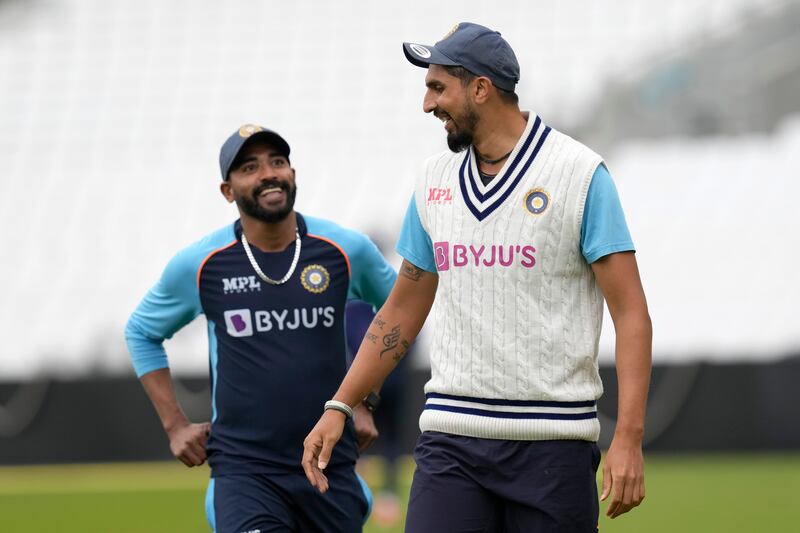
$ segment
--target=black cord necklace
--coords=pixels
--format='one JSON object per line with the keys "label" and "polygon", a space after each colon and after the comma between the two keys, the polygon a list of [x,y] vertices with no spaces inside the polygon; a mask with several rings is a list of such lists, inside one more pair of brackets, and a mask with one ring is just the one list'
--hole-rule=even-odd
{"label": "black cord necklace", "polygon": [[499,158],[492,160],[487,158],[483,156],[475,149],[475,154],[479,161],[485,164],[489,165],[493,165],[498,163],[506,159],[510,156],[513,151],[513,149],[506,154]]}

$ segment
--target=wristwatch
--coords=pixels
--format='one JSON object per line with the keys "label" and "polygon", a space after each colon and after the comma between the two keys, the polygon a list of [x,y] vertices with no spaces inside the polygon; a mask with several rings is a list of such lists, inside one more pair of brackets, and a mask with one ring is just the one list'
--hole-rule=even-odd
{"label": "wristwatch", "polygon": [[374,413],[377,409],[379,405],[381,400],[380,395],[373,391],[371,391],[362,401],[363,405],[367,408],[367,410]]}

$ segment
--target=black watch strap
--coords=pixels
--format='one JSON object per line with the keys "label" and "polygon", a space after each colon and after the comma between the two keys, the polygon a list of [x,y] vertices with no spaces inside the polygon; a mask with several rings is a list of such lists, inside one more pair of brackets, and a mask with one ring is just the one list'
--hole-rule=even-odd
{"label": "black watch strap", "polygon": [[379,394],[373,391],[371,391],[362,401],[365,407],[371,412],[375,412],[380,404],[381,399]]}

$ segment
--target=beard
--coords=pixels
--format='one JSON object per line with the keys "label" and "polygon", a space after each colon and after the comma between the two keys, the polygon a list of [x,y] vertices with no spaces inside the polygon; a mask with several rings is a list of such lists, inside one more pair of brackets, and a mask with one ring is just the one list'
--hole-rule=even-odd
{"label": "beard", "polygon": [[[266,223],[276,223],[282,221],[292,212],[295,200],[297,189],[296,184],[291,184],[274,181],[264,182],[254,189],[251,197],[244,196],[236,197],[235,200],[238,207],[247,215]],[[286,194],[286,201],[283,206],[272,208],[264,208],[259,202],[259,194],[265,190],[273,187],[280,187]]]}
{"label": "beard", "polygon": [[467,100],[462,110],[461,116],[457,122],[453,121],[456,126],[454,132],[448,132],[447,139],[447,143],[450,150],[455,153],[462,152],[471,146],[473,142],[475,129],[479,121],[479,117]]}

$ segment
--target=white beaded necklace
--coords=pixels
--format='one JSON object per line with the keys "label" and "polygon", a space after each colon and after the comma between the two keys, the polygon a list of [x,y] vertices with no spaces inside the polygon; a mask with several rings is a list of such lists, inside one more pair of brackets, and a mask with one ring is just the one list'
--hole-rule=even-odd
{"label": "white beaded necklace", "polygon": [[300,256],[301,246],[301,239],[297,227],[295,231],[296,236],[294,257],[291,265],[285,276],[279,280],[274,280],[265,275],[257,263],[253,255],[246,237],[243,230],[242,233],[242,243],[247,256],[253,268],[259,277],[268,284],[275,285],[279,285],[284,283],[290,279],[296,268]]}

